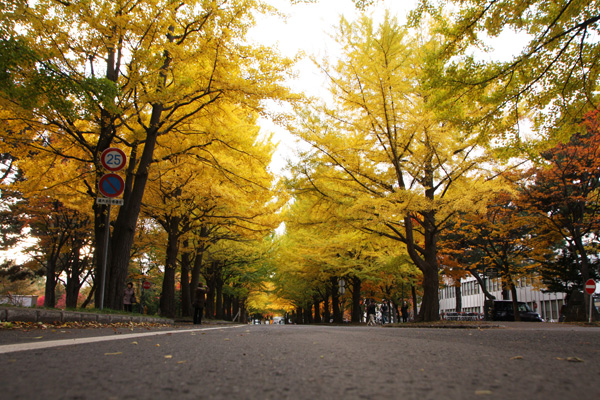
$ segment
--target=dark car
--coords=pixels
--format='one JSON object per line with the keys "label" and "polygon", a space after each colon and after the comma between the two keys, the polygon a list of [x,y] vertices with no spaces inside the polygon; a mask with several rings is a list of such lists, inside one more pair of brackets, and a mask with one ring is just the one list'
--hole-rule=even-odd
{"label": "dark car", "polygon": [[[505,301],[494,301],[493,306],[492,315],[492,319],[496,321],[514,321],[513,303],[510,299]],[[543,322],[543,320],[537,312],[532,311],[526,303],[522,302],[518,302],[517,304],[521,320],[521,321],[538,322]]]}

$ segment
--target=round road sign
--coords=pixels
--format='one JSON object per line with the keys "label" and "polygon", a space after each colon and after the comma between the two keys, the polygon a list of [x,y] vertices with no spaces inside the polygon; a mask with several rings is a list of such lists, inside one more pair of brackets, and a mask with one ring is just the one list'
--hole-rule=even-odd
{"label": "round road sign", "polygon": [[588,279],[586,282],[585,287],[585,291],[590,295],[594,294],[596,289],[596,282],[592,279]]}
{"label": "round road sign", "polygon": [[104,168],[108,170],[113,172],[118,171],[124,168],[127,160],[126,156],[124,152],[118,148],[108,148],[102,152],[101,158],[101,162]]}
{"label": "round road sign", "polygon": [[147,281],[144,281],[142,285],[143,289],[147,290],[151,288],[151,283]]}
{"label": "round road sign", "polygon": [[113,173],[109,173],[102,176],[99,181],[98,187],[101,194],[109,198],[116,197],[122,194],[124,190],[124,182],[122,178],[118,175]]}

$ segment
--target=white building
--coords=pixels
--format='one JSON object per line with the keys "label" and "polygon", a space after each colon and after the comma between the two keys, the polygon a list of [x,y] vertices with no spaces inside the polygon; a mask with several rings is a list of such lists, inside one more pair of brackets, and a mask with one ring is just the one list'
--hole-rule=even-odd
{"label": "white building", "polygon": [[[518,279],[517,286],[517,300],[527,303],[531,309],[539,313],[542,318],[549,322],[557,322],[559,318],[561,306],[565,303],[565,293],[543,293],[539,289],[534,287],[532,279],[528,278]],[[484,314],[484,304],[485,296],[479,284],[472,276],[465,279],[461,279],[462,299],[462,312],[480,313]],[[443,286],[440,290],[439,296],[440,302],[440,313],[456,312],[456,290],[454,286]],[[485,283],[490,293],[495,296],[497,300],[502,300],[502,295],[500,278],[486,278]]]}

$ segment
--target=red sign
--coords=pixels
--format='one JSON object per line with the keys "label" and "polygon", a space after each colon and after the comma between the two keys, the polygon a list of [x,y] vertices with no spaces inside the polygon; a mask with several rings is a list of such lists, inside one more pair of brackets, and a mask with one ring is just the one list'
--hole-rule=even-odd
{"label": "red sign", "polygon": [[104,168],[108,170],[113,172],[121,170],[125,167],[127,158],[124,152],[118,148],[108,148],[102,152],[101,158],[101,162]]}
{"label": "red sign", "polygon": [[585,287],[585,291],[590,295],[594,294],[596,289],[596,282],[592,279],[588,279],[586,282]]}
{"label": "red sign", "polygon": [[151,283],[147,281],[144,281],[142,285],[143,289],[147,290],[151,288]]}
{"label": "red sign", "polygon": [[98,187],[101,194],[109,198],[116,197],[122,194],[124,190],[124,181],[120,176],[116,174],[110,173],[111,174],[106,174],[101,177],[98,184]]}

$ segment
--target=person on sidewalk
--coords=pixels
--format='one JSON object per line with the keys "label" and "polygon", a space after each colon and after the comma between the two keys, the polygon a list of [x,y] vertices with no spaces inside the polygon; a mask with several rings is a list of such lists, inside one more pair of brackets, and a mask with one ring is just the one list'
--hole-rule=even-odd
{"label": "person on sidewalk", "polygon": [[133,287],[133,282],[128,282],[126,290],[125,288],[123,300],[124,310],[128,312],[132,312],[132,305],[136,303],[137,301],[135,295],[135,291]]}
{"label": "person on sidewalk", "polygon": [[402,319],[404,323],[408,322],[408,306],[406,302],[404,302],[401,308],[401,311]]}
{"label": "person on sidewalk", "polygon": [[202,283],[200,282],[195,292],[194,301],[194,311],[193,324],[201,324],[202,320],[202,316],[206,299],[206,289]]}
{"label": "person on sidewalk", "polygon": [[367,321],[367,326],[375,326],[376,324],[375,318],[376,314],[376,304],[374,300],[372,299],[367,300],[369,301],[367,308],[367,317],[368,323]]}

